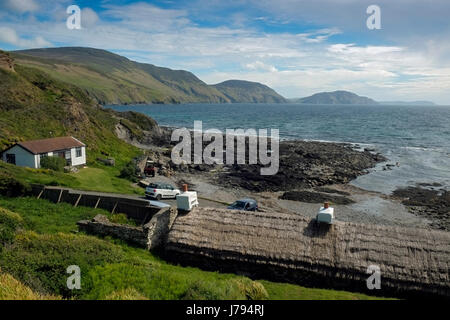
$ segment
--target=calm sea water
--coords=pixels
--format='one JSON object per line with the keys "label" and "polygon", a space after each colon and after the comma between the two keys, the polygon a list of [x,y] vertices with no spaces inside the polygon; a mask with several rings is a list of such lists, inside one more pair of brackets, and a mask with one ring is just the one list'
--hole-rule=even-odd
{"label": "calm sea water", "polygon": [[179,105],[143,105],[107,106],[118,111],[134,110],[149,115],[157,121],[160,125],[193,128],[194,120],[203,120],[203,130],[210,128],[224,129],[251,128],[257,129],[278,128],[282,139],[298,139],[355,143],[363,147],[374,148],[388,158],[390,163],[399,162],[399,167],[386,171],[382,170],[382,165],[377,166],[370,174],[360,177],[351,183],[364,189],[389,193],[397,187],[411,185],[424,182],[439,182],[450,190],[450,106],[403,106],[321,105],[273,104],[183,104]]}

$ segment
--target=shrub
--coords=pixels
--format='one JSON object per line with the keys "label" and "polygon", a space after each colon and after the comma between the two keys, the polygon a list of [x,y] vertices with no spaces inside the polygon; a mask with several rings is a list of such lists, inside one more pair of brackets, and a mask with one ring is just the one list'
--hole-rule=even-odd
{"label": "shrub", "polygon": [[22,218],[18,214],[2,208],[0,208],[0,246],[0,251],[2,250],[2,246],[7,243],[12,242],[15,236],[17,229],[21,226],[23,222]]}
{"label": "shrub", "polygon": [[58,296],[44,295],[38,294],[32,291],[32,289],[24,285],[9,274],[2,273],[0,269],[0,300],[59,300],[62,298]]}
{"label": "shrub", "polygon": [[133,288],[125,288],[127,289],[118,290],[113,292],[109,295],[105,297],[105,300],[149,300],[141,294],[136,290]]}
{"label": "shrub", "polygon": [[139,170],[134,163],[135,162],[130,162],[126,164],[126,166],[121,170],[120,175],[120,177],[131,181],[133,182],[137,182],[139,180],[138,178]]}
{"label": "shrub", "polygon": [[[89,271],[96,266],[100,266],[108,263],[124,261],[124,255],[121,248],[105,241],[90,236],[66,234],[40,235],[30,231],[26,231],[17,235],[13,244],[3,249],[0,260],[0,267],[26,285],[32,288],[35,292],[56,294],[65,297],[80,296],[92,290],[92,281],[89,275]],[[70,265],[78,265],[81,270],[81,290],[68,290],[66,281],[69,276],[66,271]]]}
{"label": "shrub", "polygon": [[28,183],[24,182],[18,180],[13,177],[6,174],[0,173],[0,195],[3,195],[9,197],[15,197],[22,196],[29,192],[31,189],[30,185]]}
{"label": "shrub", "polygon": [[48,157],[43,157],[40,161],[40,166],[45,169],[49,169],[60,172],[64,172],[64,168],[67,164],[65,159],[57,156],[46,156]]}
{"label": "shrub", "polygon": [[269,295],[264,286],[262,283],[245,278],[241,278],[243,279],[234,280],[243,294],[245,295],[247,299],[252,300],[265,300],[269,298]]}
{"label": "shrub", "polygon": [[135,221],[136,220],[130,219],[129,220],[126,214],[119,213],[121,214],[113,214],[108,217],[108,220],[113,223],[120,224],[128,225],[132,226],[136,226],[137,225]]}

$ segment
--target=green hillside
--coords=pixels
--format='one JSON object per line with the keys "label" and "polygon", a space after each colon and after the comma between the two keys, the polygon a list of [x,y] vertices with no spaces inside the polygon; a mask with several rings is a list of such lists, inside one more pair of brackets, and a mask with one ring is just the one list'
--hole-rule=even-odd
{"label": "green hillside", "polygon": [[241,102],[242,103],[287,103],[286,99],[281,96],[272,89],[266,86],[259,83],[239,80],[230,80],[214,85],[215,88],[221,92],[233,103]]}
{"label": "green hillside", "polygon": [[[151,131],[157,127],[156,121],[146,116],[134,113],[118,113],[101,107],[81,89],[54,79],[48,74],[37,69],[21,65],[13,62],[8,53],[0,52],[0,61],[8,61],[8,63],[0,63],[0,151],[20,141],[71,135],[84,142],[87,146],[87,160],[89,166],[95,166],[78,173],[76,179],[59,179],[55,176],[33,170],[23,173],[23,177],[30,182],[36,182],[49,183],[55,181],[59,184],[86,189],[93,189],[97,183],[82,178],[86,175],[101,179],[111,182],[111,192],[122,191],[128,193],[134,193],[129,181],[117,178],[122,167],[129,163],[132,158],[140,154],[140,150],[116,137],[116,127],[120,122],[127,127],[134,136],[139,137],[144,130]],[[94,167],[100,165],[96,162],[97,157],[113,157],[116,161],[116,167],[102,167],[99,174]],[[0,168],[0,172],[9,172],[14,169]],[[15,172],[15,177],[22,176],[21,172]]]}
{"label": "green hillside", "polygon": [[[21,64],[39,69],[48,73],[54,78],[76,86],[82,89],[101,104],[167,103],[219,103],[242,102],[284,102],[282,97],[269,88],[258,84],[257,89],[253,88],[249,90],[248,86],[242,87],[238,93],[232,92],[227,88],[223,91],[221,85],[211,86],[206,84],[190,72],[159,67],[150,64],[138,63],[104,50],[88,48],[70,47],[66,48],[56,48],[16,51],[11,54]],[[269,99],[271,95],[275,99]]]}
{"label": "green hillside", "polygon": [[291,102],[297,103],[316,104],[350,104],[375,105],[379,103],[369,98],[361,96],[351,92],[340,90],[342,91],[327,92],[323,92],[317,93],[311,96],[298,99],[291,99]]}

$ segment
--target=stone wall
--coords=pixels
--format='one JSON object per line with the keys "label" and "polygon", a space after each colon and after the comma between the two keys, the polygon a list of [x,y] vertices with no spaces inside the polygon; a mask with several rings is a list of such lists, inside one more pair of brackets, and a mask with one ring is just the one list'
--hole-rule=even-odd
{"label": "stone wall", "polygon": [[148,235],[148,239],[147,246],[149,250],[153,250],[157,249],[162,248],[165,243],[167,239],[167,236],[177,215],[177,211],[174,207],[169,209],[163,209],[152,217],[152,218],[145,226],[144,224],[144,229]]}
{"label": "stone wall", "polygon": [[149,222],[142,226],[138,227],[120,224],[111,223],[105,215],[98,215],[91,220],[84,220],[77,222],[79,230],[93,235],[104,236],[109,236],[123,240],[128,243],[150,250],[159,250],[165,242],[171,226],[177,214],[176,208],[163,208],[156,213]]}
{"label": "stone wall", "polygon": [[123,240],[128,243],[129,243],[145,248],[147,247],[147,235],[143,227],[137,227],[126,225],[111,223],[106,216],[102,215],[97,215],[91,220],[84,220],[77,222],[80,231],[85,232],[89,234],[101,236],[111,236]]}

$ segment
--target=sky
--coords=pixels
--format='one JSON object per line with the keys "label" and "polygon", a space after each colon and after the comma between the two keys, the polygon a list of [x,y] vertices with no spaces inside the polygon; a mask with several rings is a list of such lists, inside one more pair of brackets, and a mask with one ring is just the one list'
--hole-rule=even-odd
{"label": "sky", "polygon": [[[74,0],[0,0],[0,49],[12,50],[47,47],[75,46],[92,47],[108,50],[136,61],[191,71],[208,85],[231,79],[255,81],[268,85],[287,98],[304,97],[320,91],[346,90],[381,101],[399,101],[430,100],[440,104],[450,104],[450,1],[446,0],[241,0],[157,0],[153,1],[107,0],[96,1]],[[81,7],[81,29],[70,29],[66,27],[67,9],[71,4]],[[367,13],[369,5],[377,5],[380,9],[380,29],[369,29],[366,22],[373,12]]]}

